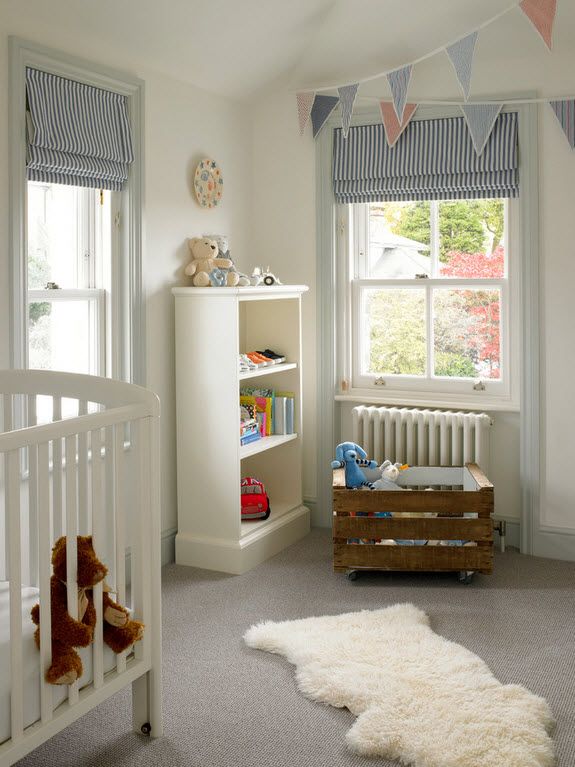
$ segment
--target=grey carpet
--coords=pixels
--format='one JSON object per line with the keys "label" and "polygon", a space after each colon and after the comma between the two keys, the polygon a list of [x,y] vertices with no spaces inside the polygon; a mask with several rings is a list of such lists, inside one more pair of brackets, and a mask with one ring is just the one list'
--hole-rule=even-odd
{"label": "grey carpet", "polygon": [[263,619],[279,620],[381,607],[410,600],[429,613],[434,631],[462,644],[482,657],[501,681],[521,683],[548,700],[557,719],[556,741],[559,767],[575,766],[575,565],[568,563],[525,557],[513,551],[497,555],[494,576],[477,576],[471,586],[460,585],[451,574],[369,574],[354,583],[331,571],[330,532],[315,530],[309,537],[244,576],[230,576],[171,565],[164,569],[164,634],[165,738],[151,741],[130,731],[130,696],[124,690],[18,763],[22,767],[106,767],[110,765],[171,767],[390,767],[388,761],[364,759],[347,752],[343,736],[354,720],[351,713],[309,701],[296,690],[293,667],[279,657],[245,648],[240,638],[247,627]]}

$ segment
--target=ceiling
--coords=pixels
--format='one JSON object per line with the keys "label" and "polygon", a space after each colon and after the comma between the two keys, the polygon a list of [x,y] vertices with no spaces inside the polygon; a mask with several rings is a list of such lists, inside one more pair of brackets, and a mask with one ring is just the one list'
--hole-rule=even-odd
{"label": "ceiling", "polygon": [[69,49],[93,58],[97,50],[102,58],[121,65],[137,63],[140,67],[157,71],[231,98],[248,101],[279,82],[291,88],[346,82],[405,63],[456,39],[511,4],[512,0],[339,0],[159,0],[16,0],[0,0],[1,11],[7,31],[28,36],[31,22],[38,31],[37,38],[45,40],[44,30],[51,30],[50,39],[66,42]]}

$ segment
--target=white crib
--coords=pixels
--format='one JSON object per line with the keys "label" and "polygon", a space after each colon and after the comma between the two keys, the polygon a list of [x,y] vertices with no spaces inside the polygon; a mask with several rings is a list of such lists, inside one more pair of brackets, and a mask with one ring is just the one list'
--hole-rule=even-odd
{"label": "white crib", "polygon": [[[160,513],[159,461],[159,401],[154,394],[140,387],[99,377],[42,371],[0,371],[0,538],[4,540],[0,561],[0,767],[7,767],[128,684],[132,684],[133,727],[153,736],[162,735],[161,672]],[[75,583],[77,563],[76,536],[92,534],[95,553],[108,567],[107,581],[117,592],[117,601],[127,606],[146,627],[143,640],[124,653],[114,656],[102,641],[102,583],[93,588],[97,617],[93,645],[81,651],[84,673],[71,687],[47,685],[43,676],[51,661],[50,587],[52,546],[59,536],[67,535],[67,581]],[[40,651],[34,646],[30,607],[40,601]],[[77,618],[77,593],[68,588],[68,612]]]}

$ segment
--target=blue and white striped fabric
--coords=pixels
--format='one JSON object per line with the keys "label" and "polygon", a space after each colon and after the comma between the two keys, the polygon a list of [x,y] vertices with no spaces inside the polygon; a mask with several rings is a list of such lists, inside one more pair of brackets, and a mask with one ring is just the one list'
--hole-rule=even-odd
{"label": "blue and white striped fabric", "polygon": [[472,71],[473,58],[478,35],[478,30],[474,32],[458,41],[445,49],[455,70],[456,74],[464,95],[466,101],[469,97]]}
{"label": "blue and white striped fabric", "polygon": [[385,201],[506,197],[517,197],[519,192],[517,137],[517,113],[504,113],[499,115],[482,154],[478,157],[463,117],[454,117],[429,120],[412,120],[393,148],[388,146],[383,125],[377,124],[351,127],[345,140],[341,129],[334,130],[333,176],[335,197],[338,203],[361,203]]}
{"label": "blue and white striped fabric", "polygon": [[575,148],[575,100],[564,100],[562,101],[551,101],[549,102],[560,124],[571,147]]}
{"label": "blue and white striped fabric", "polygon": [[27,118],[28,151],[27,156],[27,175],[29,180],[121,191],[128,177],[128,169],[134,158],[126,97],[120,94],[91,86],[35,69],[26,68],[26,79],[28,110]]}

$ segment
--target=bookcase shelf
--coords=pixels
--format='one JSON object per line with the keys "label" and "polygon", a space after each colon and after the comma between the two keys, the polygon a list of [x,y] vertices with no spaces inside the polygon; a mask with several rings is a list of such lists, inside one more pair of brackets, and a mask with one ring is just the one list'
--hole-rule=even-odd
{"label": "bookcase shelf", "polygon": [[[301,300],[307,286],[274,286],[267,288],[175,288],[176,340],[176,397],[178,496],[178,532],[176,538],[176,561],[181,564],[238,574],[245,572],[307,534],[309,530],[309,511],[302,502]],[[242,447],[239,436],[239,393],[244,381],[266,377],[265,387],[294,393],[294,434],[272,434]],[[251,476],[263,481],[270,498],[271,514],[267,520],[241,522],[240,483],[243,476]],[[241,350],[273,348],[287,357],[288,362],[243,373],[238,371],[238,356]]]}
{"label": "bookcase shelf", "polygon": [[297,363],[284,363],[267,367],[264,367],[244,373],[240,373],[239,376],[240,381],[259,377],[295,369],[298,367]]}
{"label": "bookcase shelf", "polygon": [[289,434],[287,435],[272,435],[264,437],[256,441],[240,447],[240,460],[259,453],[282,445],[298,438],[298,434]]}

